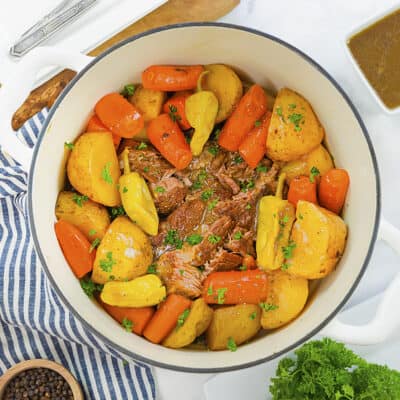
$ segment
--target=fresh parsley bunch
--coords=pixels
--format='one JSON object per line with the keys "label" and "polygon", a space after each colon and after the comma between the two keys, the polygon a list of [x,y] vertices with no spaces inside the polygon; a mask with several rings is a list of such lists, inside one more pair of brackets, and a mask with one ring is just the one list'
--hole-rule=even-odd
{"label": "fresh parsley bunch", "polygon": [[348,349],[342,344],[327,338],[322,340],[309,342],[295,351],[296,358],[285,358],[280,361],[276,373],[276,377],[271,380],[270,391],[274,400],[400,400],[400,372],[389,369],[388,367],[369,363]]}

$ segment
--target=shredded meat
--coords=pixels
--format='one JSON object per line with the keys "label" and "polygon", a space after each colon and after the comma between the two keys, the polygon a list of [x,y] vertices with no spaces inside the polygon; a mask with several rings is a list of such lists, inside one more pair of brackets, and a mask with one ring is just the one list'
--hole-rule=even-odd
{"label": "shredded meat", "polygon": [[187,187],[178,179],[174,177],[168,177],[162,179],[156,183],[151,183],[150,187],[151,187],[153,194],[155,205],[158,212],[162,214],[168,214],[170,213],[183,203],[188,191]]}
{"label": "shredded meat", "polygon": [[205,264],[205,268],[204,275],[206,276],[215,271],[225,271],[232,270],[236,268],[241,265],[243,260],[241,256],[237,254],[231,253],[224,249],[219,248],[213,259]]}
{"label": "shredded meat", "polygon": [[255,256],[255,252],[254,245],[255,235],[252,230],[246,231],[246,229],[238,225],[237,225],[229,236],[229,238],[226,242],[224,246],[227,249],[235,253],[239,253],[240,255],[244,256],[248,254],[254,256]]}

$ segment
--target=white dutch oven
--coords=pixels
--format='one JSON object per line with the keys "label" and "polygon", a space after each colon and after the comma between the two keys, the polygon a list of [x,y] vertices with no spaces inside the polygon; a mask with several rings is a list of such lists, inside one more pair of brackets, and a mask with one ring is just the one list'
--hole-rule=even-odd
{"label": "white dutch oven", "polygon": [[[351,295],[365,271],[377,236],[380,216],[380,191],[378,171],[374,152],[367,132],[356,110],[345,93],[329,74],[301,51],[275,37],[259,32],[235,26],[211,23],[196,23],[168,27],[145,33],[127,40],[94,59],[49,48],[38,49],[24,58],[16,68],[14,77],[9,79],[0,91],[1,129],[0,144],[29,170],[29,220],[37,252],[48,277],[65,304],[86,326],[109,344],[132,358],[167,368],[196,372],[217,372],[242,368],[275,358],[299,345],[325,327],[324,333],[338,339],[352,343],[367,344],[382,341],[398,328],[400,317],[397,296],[400,290],[400,276],[395,279],[386,293],[374,321],[360,327],[345,325],[334,318]],[[321,282],[302,315],[287,327],[260,336],[234,353],[228,351],[218,352],[167,349],[150,343],[144,339],[126,332],[95,303],[84,294],[79,283],[66,263],[54,233],[54,207],[58,193],[62,186],[65,166],[64,143],[73,141],[85,126],[95,103],[105,93],[118,90],[128,82],[140,81],[141,71],[151,64],[192,64],[225,63],[233,66],[257,83],[273,89],[287,86],[301,93],[310,101],[327,132],[327,141],[337,166],[347,168],[351,178],[351,185],[343,215],[350,230],[346,250],[337,270]],[[64,91],[51,110],[42,130],[32,158],[30,153],[15,137],[9,126],[10,117],[33,83],[35,74],[40,68],[49,65],[57,65],[78,69],[79,73]],[[383,238],[395,247],[400,248],[400,233],[386,222],[381,221],[379,232]]]}

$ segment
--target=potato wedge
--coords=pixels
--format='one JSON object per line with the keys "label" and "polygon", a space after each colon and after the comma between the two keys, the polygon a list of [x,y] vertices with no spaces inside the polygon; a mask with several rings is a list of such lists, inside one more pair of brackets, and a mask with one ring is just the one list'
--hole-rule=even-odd
{"label": "potato wedge", "polygon": [[207,343],[210,350],[223,350],[227,349],[228,340],[232,338],[237,346],[249,340],[256,335],[260,328],[261,309],[258,305],[248,304],[242,304],[233,306],[215,309],[211,323],[206,333]]}
{"label": "potato wedge", "polygon": [[[145,123],[157,117],[161,113],[162,107],[166,97],[166,93],[164,92],[149,89],[145,89],[142,85],[138,85],[135,90],[134,94],[130,97],[129,101],[138,108],[144,119]],[[143,136],[140,132],[139,135]]]}
{"label": "potato wedge", "polygon": [[149,239],[140,228],[126,217],[117,217],[110,225],[97,250],[96,257],[93,268],[92,277],[93,282],[103,284],[111,280],[120,281],[131,280],[146,273],[149,265],[152,263],[153,256],[152,249]]}
{"label": "potato wedge", "polygon": [[171,348],[182,348],[192,343],[196,338],[206,331],[211,322],[213,315],[213,311],[202,298],[199,298],[192,302],[189,315],[182,326],[175,329],[166,337],[162,343],[165,346]]}
{"label": "potato wedge", "polygon": [[328,151],[323,145],[319,145],[316,149],[305,155],[298,160],[292,161],[288,163],[282,168],[281,172],[286,173],[286,180],[289,185],[292,179],[298,176],[303,175],[309,175],[312,168],[315,167],[320,171],[320,175],[324,174],[334,167],[332,159]]}
{"label": "potato wedge", "polygon": [[116,153],[111,134],[107,132],[88,132],[82,134],[75,143],[70,155],[67,165],[67,172],[70,183],[80,193],[87,196],[92,200],[98,203],[111,207],[119,205],[121,201],[117,186],[120,175],[120,170]]}
{"label": "potato wedge", "polygon": [[324,130],[308,101],[297,93],[289,89],[285,88],[279,91],[275,101],[267,139],[267,156],[275,161],[290,161],[295,160],[310,152],[320,144],[324,137]]}
{"label": "potato wedge", "polygon": [[74,225],[80,229],[90,241],[97,239],[102,239],[110,223],[110,218],[106,208],[103,206],[90,200],[82,201],[80,205],[75,201],[77,194],[69,191],[61,191],[58,196],[55,209],[55,212],[57,219],[62,219]]}
{"label": "potato wedge", "polygon": [[215,120],[215,124],[221,122],[228,118],[233,111],[243,94],[242,82],[234,71],[228,66],[221,64],[211,64],[204,67],[208,73],[203,75],[201,82],[201,86],[203,90],[208,90],[214,93],[217,98],[219,105],[218,113]]}
{"label": "potato wedge", "polygon": [[288,266],[287,272],[293,275],[309,279],[317,279],[322,278],[332,272],[343,253],[346,241],[347,228],[343,220],[335,214],[325,209],[307,201],[299,201],[297,205],[296,216],[297,219],[293,227],[291,235],[291,240],[295,247],[291,258],[285,262]]}
{"label": "potato wedge", "polygon": [[305,279],[300,277],[296,277],[280,270],[276,270],[268,274],[270,286],[269,293],[265,303],[277,306],[277,309],[265,310],[262,311],[261,324],[264,329],[272,329],[277,328],[291,321],[298,316],[305,306],[308,296],[308,281]]}

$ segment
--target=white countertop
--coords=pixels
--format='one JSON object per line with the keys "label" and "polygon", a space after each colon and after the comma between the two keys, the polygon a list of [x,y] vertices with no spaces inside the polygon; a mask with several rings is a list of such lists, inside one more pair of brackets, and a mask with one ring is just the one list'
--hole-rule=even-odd
{"label": "white countertop", "polygon": [[[400,114],[389,116],[383,113],[372,97],[345,54],[344,45],[347,34],[372,16],[381,13],[399,3],[395,0],[335,0],[328,1],[308,0],[282,0],[278,1],[256,0],[242,0],[240,5],[220,21],[251,27],[274,35],[296,46],[320,63],[344,88],[360,112],[370,134],[377,155],[382,184],[382,213],[395,226],[400,227],[400,214],[398,205],[400,197],[399,166],[398,158],[400,154]],[[266,400],[268,391],[268,378],[276,365],[270,363],[242,371],[224,374],[218,378],[213,377],[205,387],[206,396],[204,392],[204,384],[212,375],[186,374],[160,370],[155,371],[158,384],[159,394],[158,398],[164,400],[201,400],[242,399],[251,394],[251,400]],[[384,289],[397,271],[400,260],[392,250],[382,243],[377,244],[367,272],[360,285],[346,306],[350,310],[343,316],[354,319],[355,313],[361,318],[366,318],[366,311],[371,312],[375,299],[358,307],[356,313],[349,308],[374,297]],[[400,369],[400,364],[396,356],[400,350],[400,344],[394,341],[383,345],[356,350],[371,361],[385,363],[394,368]],[[392,348],[397,345],[397,354]],[[368,196],[368,187],[364,193]]]}

